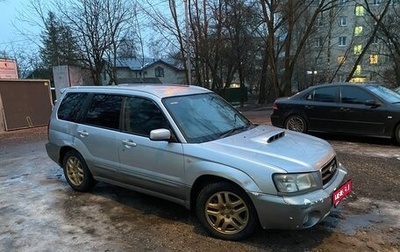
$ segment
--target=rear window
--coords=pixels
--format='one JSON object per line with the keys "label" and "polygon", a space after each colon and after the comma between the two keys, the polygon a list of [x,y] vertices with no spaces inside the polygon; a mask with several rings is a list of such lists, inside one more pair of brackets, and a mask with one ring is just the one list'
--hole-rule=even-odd
{"label": "rear window", "polygon": [[59,119],[68,121],[77,122],[79,118],[81,110],[85,101],[89,94],[85,93],[68,93],[62,101],[62,103],[61,103],[57,114]]}

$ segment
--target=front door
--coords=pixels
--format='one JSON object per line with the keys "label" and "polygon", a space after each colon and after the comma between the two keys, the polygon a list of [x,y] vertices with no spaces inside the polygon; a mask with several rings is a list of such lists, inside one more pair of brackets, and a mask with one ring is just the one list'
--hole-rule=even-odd
{"label": "front door", "polygon": [[161,128],[165,128],[170,129],[169,124],[162,112],[156,104],[149,99],[137,97],[127,97],[124,105],[123,114],[122,133],[117,137],[120,163],[120,179],[129,185],[178,199],[184,199],[185,195],[184,186],[184,164],[182,144],[177,142],[159,141],[153,141],[149,139],[150,130]]}
{"label": "front door", "polygon": [[[358,133],[374,135],[381,135],[384,131],[387,114],[384,110],[385,110],[384,104],[382,103],[375,97],[366,91],[356,86],[348,86],[344,87],[341,87],[340,94],[341,100],[339,118],[341,122],[341,126],[340,127],[343,132],[350,133]],[[372,106],[370,102],[377,104],[377,106]]]}

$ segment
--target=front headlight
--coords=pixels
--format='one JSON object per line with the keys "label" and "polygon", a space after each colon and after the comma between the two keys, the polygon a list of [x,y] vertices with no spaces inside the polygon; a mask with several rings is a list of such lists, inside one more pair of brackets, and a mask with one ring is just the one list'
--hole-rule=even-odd
{"label": "front headlight", "polygon": [[302,173],[298,174],[274,174],[273,177],[274,182],[276,187],[279,192],[286,193],[298,192],[303,191],[310,190],[317,187],[317,183],[316,178],[313,173]]}

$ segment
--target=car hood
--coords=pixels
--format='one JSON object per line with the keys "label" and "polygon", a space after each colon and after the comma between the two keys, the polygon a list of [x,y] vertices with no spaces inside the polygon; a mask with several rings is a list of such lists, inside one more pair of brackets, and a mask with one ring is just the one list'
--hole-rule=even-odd
{"label": "car hood", "polygon": [[324,140],[308,135],[296,132],[285,130],[271,126],[261,125],[244,132],[211,142],[200,144],[200,149],[196,148],[198,152],[193,154],[202,158],[229,165],[242,170],[243,166],[247,170],[252,168],[257,169],[264,167],[273,172],[309,172],[318,170],[336,155],[332,147]]}

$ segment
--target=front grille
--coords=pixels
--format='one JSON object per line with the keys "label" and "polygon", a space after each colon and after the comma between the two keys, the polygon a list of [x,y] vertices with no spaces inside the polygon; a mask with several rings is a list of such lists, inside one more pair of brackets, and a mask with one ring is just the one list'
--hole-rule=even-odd
{"label": "front grille", "polygon": [[323,167],[322,167],[320,171],[321,173],[323,185],[325,185],[329,183],[336,173],[338,167],[336,158],[333,159]]}

